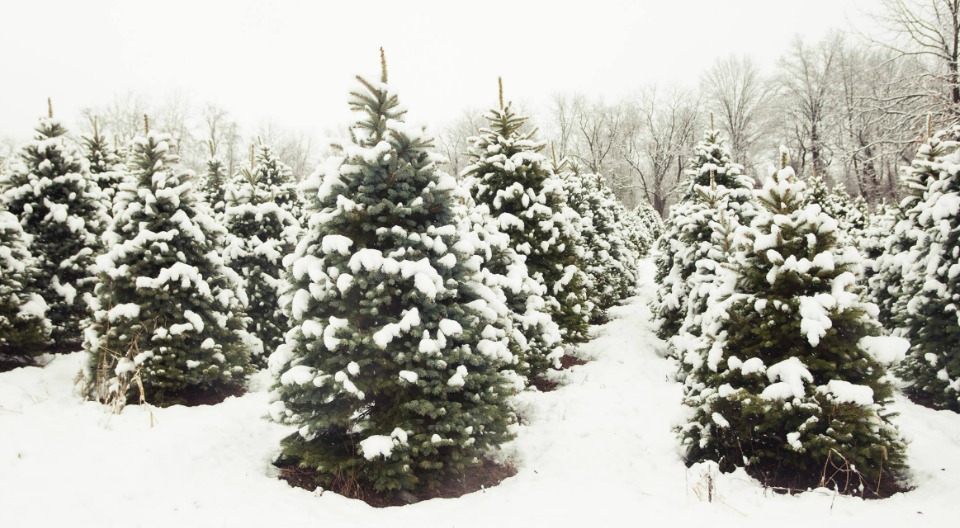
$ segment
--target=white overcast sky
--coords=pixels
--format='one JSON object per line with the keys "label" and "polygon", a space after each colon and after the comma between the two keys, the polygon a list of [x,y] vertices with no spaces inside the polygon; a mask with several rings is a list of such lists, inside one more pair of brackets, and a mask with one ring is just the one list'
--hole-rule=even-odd
{"label": "white overcast sky", "polygon": [[248,126],[266,118],[318,134],[348,120],[346,101],[355,74],[378,72],[378,47],[386,47],[391,83],[410,112],[411,121],[437,125],[456,118],[464,108],[486,108],[496,102],[496,76],[503,75],[508,98],[533,106],[547,103],[554,92],[575,92],[612,98],[627,94],[646,83],[693,84],[717,58],[733,53],[753,55],[763,68],[770,68],[796,34],[815,40],[831,29],[870,24],[864,13],[877,11],[879,0],[595,0],[566,1],[481,0],[473,1],[366,0],[357,2],[234,0],[92,1],[0,0],[0,135],[27,138],[51,95],[58,115],[73,124],[81,108],[105,103],[118,93],[134,91],[158,100],[178,91],[196,104],[214,100]]}

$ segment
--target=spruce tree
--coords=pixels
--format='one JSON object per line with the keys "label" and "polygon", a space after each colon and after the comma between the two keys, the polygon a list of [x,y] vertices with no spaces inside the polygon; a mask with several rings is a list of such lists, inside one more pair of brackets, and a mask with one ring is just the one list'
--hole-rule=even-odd
{"label": "spruce tree", "polygon": [[478,463],[478,458],[510,437],[508,426],[513,419],[506,400],[513,392],[513,384],[502,372],[502,360],[483,332],[486,325],[483,303],[465,303],[460,288],[475,276],[467,262],[473,257],[458,250],[457,221],[451,196],[457,181],[437,171],[431,140],[419,129],[405,125],[397,96],[388,90],[384,61],[382,82],[370,82],[358,76],[360,87],[351,94],[350,107],[359,117],[341,154],[332,158],[304,184],[310,198],[310,223],[288,265],[288,282],[281,300],[292,326],[285,344],[270,358],[278,399],[270,410],[275,419],[298,427],[296,432],[282,441],[282,459],[317,471],[321,484],[328,489],[350,483],[379,491],[428,489]]}
{"label": "spruce tree", "polygon": [[244,279],[249,308],[247,312],[251,320],[250,331],[263,342],[266,355],[255,358],[257,366],[266,366],[266,357],[284,342],[284,335],[288,327],[286,317],[280,308],[279,299],[283,269],[282,258],[293,252],[300,228],[298,220],[274,200],[282,186],[290,182],[282,182],[276,177],[277,161],[267,146],[260,146],[253,168],[244,171],[244,177],[233,181],[225,196],[224,225],[228,232],[226,247],[223,254],[225,263]]}
{"label": "spruce tree", "polygon": [[635,215],[640,218],[640,223],[646,228],[650,241],[647,245],[647,248],[651,247],[662,235],[665,227],[664,222],[661,216],[647,200],[641,199],[634,211]]}
{"label": "spruce tree", "polygon": [[686,380],[686,404],[693,408],[694,416],[681,430],[688,463],[715,460],[725,472],[742,465],[765,482],[800,489],[810,486],[831,486],[844,493],[873,492],[885,482],[895,482],[904,468],[904,446],[886,408],[893,392],[881,359],[905,343],[897,338],[880,337],[875,306],[861,300],[857,284],[860,262],[856,249],[838,244],[836,221],[823,213],[818,204],[802,205],[806,185],[787,166],[770,178],[756,195],[761,207],[749,230],[742,231],[732,271],[717,286],[703,328],[704,342],[700,364]]}
{"label": "spruce tree", "polygon": [[35,292],[36,277],[39,273],[38,263],[29,250],[29,236],[24,233],[17,218],[7,211],[0,211],[0,369],[29,364],[35,356],[44,351],[50,342],[50,324],[46,317],[47,306],[42,297]]}
{"label": "spruce tree", "polygon": [[81,321],[90,314],[87,304],[95,281],[91,268],[96,254],[101,246],[98,237],[109,218],[99,189],[88,170],[88,162],[66,140],[67,130],[55,118],[42,118],[36,130],[35,140],[22,147],[12,168],[0,184],[3,206],[17,216],[25,232],[32,236],[31,251],[38,260],[37,289],[48,306],[47,314],[52,324],[52,337],[58,349],[74,346],[81,341]]}
{"label": "spruce tree", "polygon": [[562,178],[550,169],[546,159],[541,153],[545,144],[534,139],[535,131],[524,131],[525,118],[514,113],[510,104],[503,105],[501,89],[501,106],[485,115],[490,127],[481,130],[469,150],[474,162],[464,170],[464,176],[474,179],[471,192],[477,204],[486,204],[498,222],[500,229],[511,237],[511,243],[516,252],[525,256],[529,272],[546,287],[547,311],[560,328],[565,342],[573,344],[585,341],[588,337],[588,326],[593,308],[588,297],[589,279],[583,270],[583,243],[579,233],[580,217],[568,206]]}
{"label": "spruce tree", "polygon": [[[125,167],[118,153],[111,143],[110,138],[100,130],[98,120],[94,118],[92,134],[81,138],[86,158],[89,162],[89,170],[93,180],[99,188],[103,202],[108,214],[112,216],[112,207],[120,185],[125,177]],[[106,221],[102,228],[107,229]]]}
{"label": "spruce tree", "polygon": [[900,202],[897,220],[890,235],[885,241],[883,254],[878,257],[874,265],[876,272],[870,280],[871,295],[879,307],[881,323],[886,327],[896,327],[902,323],[897,316],[897,304],[899,299],[908,299],[916,293],[907,289],[904,279],[913,262],[909,251],[915,246],[922,230],[918,218],[922,211],[919,207],[932,184],[940,178],[940,160],[958,149],[956,137],[960,137],[960,127],[951,130],[937,132],[920,146],[910,168],[902,177],[901,186],[905,196]]}
{"label": "spruce tree", "polygon": [[668,339],[678,333],[687,313],[687,301],[689,293],[689,278],[694,273],[697,260],[703,256],[703,247],[708,247],[713,235],[713,207],[704,203],[704,189],[724,194],[723,209],[728,219],[736,223],[747,222],[753,213],[752,196],[753,180],[742,174],[742,167],[734,163],[727,147],[716,130],[707,130],[703,139],[696,147],[687,172],[689,181],[686,192],[680,202],[672,207],[662,235],[658,242],[659,254],[656,261],[658,284],[656,314],[659,325],[657,332],[660,339]]}
{"label": "spruce tree", "polygon": [[210,155],[207,161],[206,166],[206,171],[202,180],[202,188],[200,191],[200,195],[209,206],[214,216],[218,217],[222,215],[226,206],[225,203],[225,193],[227,188],[228,176],[221,160],[218,156],[213,143],[209,143]]}
{"label": "spruce tree", "polygon": [[[247,301],[239,277],[224,265],[220,253],[225,230],[210,217],[206,204],[196,199],[191,185],[192,173],[178,165],[178,157],[170,152],[170,136],[149,132],[133,141],[130,161],[131,179],[123,184],[117,198],[117,213],[104,237],[110,250],[98,258],[99,282],[96,291],[98,305],[92,326],[86,332],[84,347],[90,354],[89,374],[92,397],[102,400],[133,398],[141,385],[129,383],[132,376],[139,376],[143,392],[140,397],[153,404],[189,403],[195,395],[217,396],[237,392],[244,384],[252,352],[259,352],[257,341],[245,332],[246,319],[243,313]],[[129,388],[129,394],[115,393]]]}
{"label": "spruce tree", "polygon": [[581,174],[566,170],[563,174],[570,207],[581,216],[581,235],[585,251],[582,261],[591,283],[590,296],[596,308],[592,322],[596,323],[604,321],[606,310],[633,294],[638,280],[636,254],[631,250],[623,232],[622,207],[611,191],[603,185],[602,176],[594,174]]}
{"label": "spruce tree", "polygon": [[960,299],[960,256],[957,249],[960,241],[960,155],[955,151],[932,162],[928,169],[937,177],[929,180],[927,190],[908,212],[906,217],[915,219],[916,231],[915,242],[904,260],[902,282],[904,295],[896,299],[894,311],[895,320],[911,344],[910,352],[901,369],[902,376],[909,384],[905,391],[915,400],[935,408],[960,412],[960,324],[957,317],[957,304]]}

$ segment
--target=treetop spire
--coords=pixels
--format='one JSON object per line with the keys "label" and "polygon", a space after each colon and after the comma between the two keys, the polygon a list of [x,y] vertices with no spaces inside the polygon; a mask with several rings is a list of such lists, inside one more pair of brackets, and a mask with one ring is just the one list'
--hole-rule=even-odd
{"label": "treetop spire", "polygon": [[385,51],[383,47],[380,47],[381,72],[381,80],[385,85],[388,81],[387,70],[387,65],[385,55]]}
{"label": "treetop spire", "polygon": [[501,111],[504,110],[503,86],[502,78],[502,76],[498,78],[498,83],[499,103],[499,107]]}
{"label": "treetop spire", "polygon": [[144,127],[144,132],[145,134],[149,134],[150,128],[150,123],[148,114],[144,113],[143,115]]}
{"label": "treetop spire", "polygon": [[52,101],[51,97],[47,97],[48,109],[48,118],[53,118],[53,114]]}

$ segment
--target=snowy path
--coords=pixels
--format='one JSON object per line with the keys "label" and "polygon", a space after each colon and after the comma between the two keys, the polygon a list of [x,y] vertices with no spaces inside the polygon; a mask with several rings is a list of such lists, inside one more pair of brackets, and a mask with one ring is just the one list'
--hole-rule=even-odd
{"label": "snowy path", "polygon": [[[594,360],[563,373],[566,384],[552,393],[526,393],[519,400],[524,423],[518,438],[501,453],[517,465],[519,474],[494,488],[456,499],[439,499],[397,508],[378,509],[328,493],[318,497],[277,480],[270,464],[287,429],[265,420],[267,397],[262,389],[213,407],[153,409],[154,427],[147,409],[132,407],[112,418],[98,405],[81,400],[72,387],[83,355],[62,356],[46,367],[21,369],[0,375],[0,525],[7,527],[57,526],[255,527],[271,525],[340,527],[487,527],[644,526],[667,522],[672,525],[751,526],[848,526],[852,523],[885,526],[907,521],[935,527],[953,525],[960,489],[960,416],[899,402],[899,423],[908,437],[917,490],[882,501],[864,501],[812,492],[798,497],[771,496],[740,472],[718,477],[716,502],[701,501],[696,492],[705,490],[701,468],[684,468],[672,429],[682,414],[680,386],[669,381],[670,365],[656,354],[662,345],[651,332],[648,303],[653,287],[647,283],[629,305],[614,309],[612,322],[595,330],[596,339],[580,348],[580,355]],[[646,261],[643,274],[649,281],[653,270]]]}

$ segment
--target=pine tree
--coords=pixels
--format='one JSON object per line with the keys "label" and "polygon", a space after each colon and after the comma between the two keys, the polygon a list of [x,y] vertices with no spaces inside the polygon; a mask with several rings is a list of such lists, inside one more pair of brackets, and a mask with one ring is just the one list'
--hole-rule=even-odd
{"label": "pine tree", "polygon": [[[466,185],[457,189],[459,235],[456,246],[462,253],[472,255],[467,264],[474,272],[474,278],[461,289],[462,303],[479,303],[489,323],[483,331],[484,339],[498,344],[503,361],[503,372],[508,378],[518,380],[515,385],[519,390],[530,381],[530,376],[539,376],[563,356],[562,339],[559,327],[545,311],[546,304],[543,298],[546,288],[529,275],[524,258],[513,250],[510,237],[500,231],[496,221],[485,204],[476,205]],[[486,346],[497,351],[493,344]]]}
{"label": "pine tree", "polygon": [[354,482],[367,490],[387,491],[427,489],[477,463],[478,458],[510,437],[507,427],[513,418],[506,400],[513,392],[512,382],[503,375],[501,358],[488,348],[500,349],[483,336],[485,316],[479,303],[465,303],[459,288],[475,275],[466,263],[473,257],[458,250],[456,215],[451,195],[457,184],[452,177],[438,172],[431,142],[421,131],[405,124],[397,96],[387,90],[385,61],[382,82],[372,83],[358,76],[360,88],[351,94],[350,108],[360,116],[339,156],[333,157],[304,184],[310,198],[311,221],[289,263],[289,281],[281,301],[293,327],[285,343],[269,360],[278,380],[278,400],[271,409],[273,418],[299,428],[282,442],[283,459],[316,470],[325,488]]}
{"label": "pine tree", "polygon": [[464,176],[474,179],[470,190],[477,204],[486,204],[497,219],[500,229],[511,237],[512,245],[516,252],[525,256],[529,272],[546,287],[547,311],[559,326],[566,343],[584,342],[588,337],[588,324],[593,308],[588,297],[589,280],[582,268],[582,241],[579,235],[579,216],[568,206],[562,178],[549,168],[546,158],[541,154],[544,144],[533,139],[535,131],[524,131],[525,118],[516,115],[509,104],[503,106],[501,89],[501,107],[486,114],[490,128],[482,129],[469,150],[474,162],[464,170]]}
{"label": "pine tree", "polygon": [[728,219],[735,223],[748,222],[753,210],[752,197],[753,180],[742,174],[742,167],[734,163],[727,147],[716,130],[707,130],[703,139],[696,147],[687,172],[690,180],[686,192],[680,202],[672,207],[662,235],[658,241],[657,273],[656,277],[658,284],[656,315],[659,322],[658,335],[661,339],[668,339],[678,333],[687,313],[687,301],[689,294],[689,278],[694,273],[697,260],[703,256],[702,246],[708,247],[714,232],[711,222],[715,222],[710,204],[704,204],[704,190],[719,189],[724,196],[723,209]]}
{"label": "pine tree", "polygon": [[569,205],[581,218],[581,234],[585,251],[582,261],[591,283],[590,295],[593,303],[597,308],[593,313],[593,324],[604,321],[606,310],[633,294],[638,281],[637,270],[637,256],[630,248],[624,236],[621,206],[611,191],[604,186],[600,175],[590,174],[580,174],[567,170],[563,174]]}
{"label": "pine tree", "polygon": [[227,187],[228,177],[224,168],[222,160],[218,157],[216,150],[212,142],[209,144],[210,156],[207,161],[205,173],[202,182],[201,196],[209,206],[215,217],[219,217],[223,214],[225,207],[225,194]]}
{"label": "pine tree", "polygon": [[919,201],[914,202],[906,216],[915,220],[916,232],[914,245],[907,253],[904,260],[902,282],[904,295],[895,300],[894,315],[897,326],[904,329],[906,338],[911,342],[910,352],[901,369],[902,377],[910,383],[905,391],[917,401],[935,407],[960,412],[960,324],[957,317],[957,304],[960,299],[960,256],[957,249],[960,241],[960,155],[955,151],[929,163],[928,172],[937,176],[928,180],[927,190]]}
{"label": "pine tree", "polygon": [[787,166],[768,180],[756,196],[762,207],[748,230],[742,230],[734,267],[717,286],[703,327],[704,343],[700,365],[686,380],[686,404],[694,409],[694,417],[681,431],[689,463],[713,459],[724,472],[743,465],[754,475],[767,482],[799,489],[809,486],[831,486],[844,493],[873,492],[885,482],[895,482],[904,467],[904,446],[885,406],[893,394],[880,358],[905,345],[899,338],[880,337],[875,306],[862,301],[856,285],[861,261],[856,249],[838,244],[837,223],[814,204],[801,204],[806,187]]}
{"label": "pine tree", "polygon": [[653,243],[659,239],[663,233],[665,227],[663,219],[648,201],[641,199],[633,212],[639,217],[641,223],[647,230],[650,241],[647,245],[647,248],[652,247]]}
{"label": "pine tree", "polygon": [[[89,170],[93,180],[99,188],[104,206],[108,214],[112,215],[112,207],[120,185],[125,177],[125,169],[119,155],[111,143],[109,137],[102,133],[99,128],[98,119],[94,119],[92,135],[82,137],[82,142],[86,158],[89,162]],[[104,222],[103,229],[107,228],[106,222]]]}
{"label": "pine tree", "polygon": [[904,174],[900,185],[906,193],[899,206],[899,215],[892,231],[884,244],[883,254],[877,258],[875,265],[876,273],[870,280],[871,297],[878,305],[880,312],[880,321],[886,327],[898,326],[896,302],[912,297],[913,293],[905,289],[904,279],[912,262],[910,252],[920,235],[919,218],[921,211],[918,207],[931,185],[939,179],[939,161],[945,156],[955,151],[958,145],[956,138],[960,133],[960,128],[948,131],[941,131],[931,136],[924,144],[920,146],[909,171]]}
{"label": "pine tree", "polygon": [[47,307],[41,296],[33,291],[36,284],[35,277],[39,274],[38,263],[29,250],[29,236],[24,233],[16,217],[7,211],[0,211],[0,368],[29,364],[33,357],[44,351],[49,344],[50,324],[46,317]]}
{"label": "pine tree", "polygon": [[[210,217],[207,207],[195,197],[191,186],[192,174],[178,165],[178,157],[170,152],[170,136],[151,132],[134,140],[131,153],[131,179],[123,184],[117,198],[117,214],[104,238],[111,250],[98,258],[99,282],[96,290],[97,302],[93,325],[86,332],[84,347],[90,354],[91,396],[101,400],[136,396],[138,386],[131,386],[130,378],[139,374],[143,392],[140,397],[148,402],[163,405],[190,402],[193,396],[230,394],[242,388],[248,372],[251,352],[256,352],[257,342],[245,332],[246,320],[243,314],[246,301],[239,277],[224,265],[220,253],[225,230]],[[115,394],[129,387],[129,394]]]}
{"label": "pine tree", "polygon": [[7,210],[17,216],[26,233],[32,236],[31,252],[38,260],[37,289],[49,308],[47,313],[52,325],[52,337],[58,347],[70,347],[81,341],[81,322],[89,313],[87,303],[95,281],[90,268],[100,247],[98,236],[108,218],[99,189],[90,175],[87,162],[66,140],[66,129],[51,117],[41,119],[34,140],[22,147],[10,173],[0,183],[3,203]]}
{"label": "pine tree", "polygon": [[[283,257],[293,252],[300,229],[298,220],[274,200],[282,186],[289,184],[276,176],[284,166],[274,157],[268,147],[262,145],[255,160],[255,165],[249,170],[244,169],[244,177],[233,181],[225,196],[224,224],[228,232],[226,248],[223,253],[225,263],[245,279],[246,291],[249,305],[248,314],[251,320],[250,331],[263,342],[265,351],[270,353],[283,343],[288,322],[279,305]],[[266,355],[254,359],[259,366],[266,366]]]}

